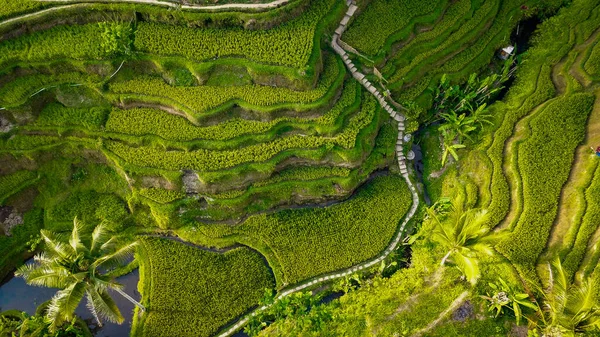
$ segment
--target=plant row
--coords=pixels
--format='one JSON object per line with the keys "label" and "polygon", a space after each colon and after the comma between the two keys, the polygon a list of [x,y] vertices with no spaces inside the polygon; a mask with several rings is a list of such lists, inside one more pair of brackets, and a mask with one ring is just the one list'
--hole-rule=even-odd
{"label": "plant row", "polygon": [[[190,60],[203,61],[227,57],[242,57],[260,63],[281,65],[303,69],[307,67],[313,50],[313,42],[318,24],[334,4],[332,0],[312,0],[309,8],[297,18],[267,30],[250,30],[239,27],[217,28],[191,28],[183,26],[168,25],[156,23],[140,22],[137,26],[135,38],[135,48],[142,52],[155,55],[172,56],[182,56]],[[180,42],[185,39],[185,43]]]}
{"label": "plant row", "polygon": [[557,212],[561,190],[569,175],[576,147],[584,140],[586,122],[594,102],[594,96],[589,94],[575,94],[565,97],[558,98],[547,105],[530,123],[531,135],[521,143],[518,149],[518,162],[512,165],[518,165],[523,181],[523,210],[513,232],[508,240],[502,242],[497,248],[513,262],[532,271],[539,256],[544,249]]}
{"label": "plant row", "polygon": [[510,199],[509,187],[502,170],[505,143],[512,134],[514,127],[519,120],[528,114],[536,107],[555,96],[556,90],[551,79],[552,69],[572,47],[571,37],[571,31],[579,31],[579,26],[589,21],[587,17],[595,5],[588,2],[583,4],[579,2],[577,7],[570,7],[561,14],[547,20],[540,25],[539,34],[534,41],[532,46],[524,57],[515,82],[511,87],[503,103],[497,103],[491,107],[492,111],[500,120],[495,123],[497,127],[493,132],[493,138],[486,152],[493,165],[491,185],[491,203],[489,207],[492,223],[499,223],[506,215],[509,209]]}
{"label": "plant row", "polygon": [[279,263],[286,284],[292,284],[320,274],[351,266],[380,254],[389,243],[396,231],[399,223],[408,210],[412,201],[408,187],[400,176],[390,175],[375,178],[358,190],[357,194],[347,201],[329,207],[289,210],[252,216],[241,225],[237,227],[206,225],[201,228],[204,234],[215,238],[242,234],[244,243],[251,245],[260,250],[272,251]]}
{"label": "plant row", "polygon": [[314,130],[320,134],[326,133],[331,134],[343,127],[343,117],[353,110],[348,107],[360,102],[359,89],[356,82],[347,82],[339,100],[324,115],[314,118],[281,117],[270,121],[261,121],[238,118],[229,119],[221,123],[215,125],[200,127],[194,125],[185,118],[154,109],[146,108],[139,108],[126,110],[116,109],[112,110],[105,127],[105,131],[137,136],[155,135],[164,139],[173,141],[212,140],[223,141],[245,136],[261,136],[261,138],[270,134],[277,134],[284,130],[296,129],[303,130]]}
{"label": "plant row", "polygon": [[416,17],[423,16],[435,10],[439,7],[443,8],[446,2],[440,1],[417,2],[409,0],[390,1],[386,0],[375,0],[370,2],[354,20],[343,35],[343,40],[359,50],[364,52],[369,55],[375,55],[385,43],[389,36],[403,29]]}
{"label": "plant row", "polygon": [[144,265],[142,279],[150,293],[143,293],[149,303],[141,335],[145,337],[172,336],[212,336],[223,326],[258,303],[265,289],[274,287],[274,280],[260,254],[246,248],[238,248],[222,254],[207,251],[175,241],[156,239],[142,239],[142,247],[148,260],[140,262]]}
{"label": "plant row", "polygon": [[192,151],[165,150],[156,146],[143,146],[133,147],[121,142],[107,140],[104,145],[110,151],[130,165],[171,170],[191,169],[199,171],[216,171],[233,167],[245,163],[266,161],[283,152],[296,149],[300,157],[302,150],[322,148],[332,149],[336,146],[347,149],[355,146],[359,132],[369,126],[376,129],[378,107],[375,100],[369,95],[364,102],[360,113],[352,117],[347,128],[341,133],[333,137],[327,137],[295,135],[275,139],[271,142],[252,145],[233,150],[214,151],[203,149],[199,149]]}
{"label": "plant row", "polygon": [[121,99],[135,99],[133,100],[167,102],[167,106],[182,106],[187,110],[191,110],[193,115],[198,116],[206,115],[208,112],[224,105],[232,105],[236,103],[244,107],[255,109],[259,111],[279,108],[285,106],[290,106],[294,107],[301,104],[305,105],[317,101],[336,88],[342,85],[345,71],[340,61],[330,55],[325,62],[325,69],[316,88],[308,91],[295,91],[285,88],[258,85],[224,86],[173,87],[167,84],[160,78],[145,76],[140,76],[136,78],[119,82],[114,82],[109,85],[109,91],[119,95]]}

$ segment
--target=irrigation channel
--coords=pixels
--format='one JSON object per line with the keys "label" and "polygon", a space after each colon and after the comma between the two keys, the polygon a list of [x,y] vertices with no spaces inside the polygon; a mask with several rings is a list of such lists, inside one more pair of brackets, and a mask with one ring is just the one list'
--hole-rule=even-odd
{"label": "irrigation channel", "polygon": [[[26,284],[23,278],[17,277],[12,277],[0,286],[0,311],[13,309],[25,312],[30,315],[35,314],[36,308],[41,304],[51,299],[58,289],[32,286]],[[105,321],[102,327],[98,327],[96,322],[92,314],[85,305],[86,301],[82,300],[75,313],[83,319],[96,337],[107,337],[128,336],[130,332],[134,309],[134,305],[116,292],[109,290],[112,296],[126,321],[121,325]],[[139,271],[137,269],[128,274],[117,278],[117,281],[124,286],[123,290],[134,298],[139,299],[141,296],[137,290],[137,286],[139,279]],[[27,263],[34,262],[31,258]]]}

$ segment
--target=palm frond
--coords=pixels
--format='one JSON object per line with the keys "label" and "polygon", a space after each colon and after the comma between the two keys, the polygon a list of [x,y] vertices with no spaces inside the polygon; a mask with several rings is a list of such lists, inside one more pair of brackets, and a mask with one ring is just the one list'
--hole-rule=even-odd
{"label": "palm frond", "polygon": [[113,253],[105,255],[94,262],[93,267],[97,268],[101,266],[107,268],[113,268],[125,265],[133,255],[133,254],[138,243],[139,242],[135,241],[121,247]]}
{"label": "palm frond", "polygon": [[73,223],[73,227],[69,241],[69,243],[75,253],[76,254],[80,253],[85,247],[82,242],[80,234],[83,229],[83,225],[75,216]]}
{"label": "palm frond", "polygon": [[458,253],[453,255],[453,261],[464,274],[467,279],[471,284],[475,284],[480,275],[478,263],[476,259],[471,257],[466,256],[462,254]]}
{"label": "palm frond", "polygon": [[46,316],[48,320],[52,322],[50,328],[54,331],[66,321],[70,320],[73,316],[74,312],[79,304],[85,293],[85,283],[79,282],[77,283],[73,283],[66,288],[57,292],[52,299],[48,307]]}
{"label": "palm frond", "polygon": [[108,234],[107,226],[105,222],[101,222],[100,224],[95,227],[92,233],[91,238],[90,250],[93,254],[97,252],[110,238]]}
{"label": "palm frond", "polygon": [[98,289],[91,287],[88,290],[94,307],[98,316],[108,321],[121,324],[124,320],[124,318],[120,312],[115,302],[108,293],[106,289]]}
{"label": "palm frond", "polygon": [[57,256],[63,259],[69,259],[75,256],[76,254],[70,245],[64,243],[59,240],[55,234],[49,231],[42,229],[40,232],[42,238],[46,246],[48,254]]}
{"label": "palm frond", "polygon": [[24,278],[27,284],[37,286],[53,288],[62,288],[66,286],[70,283],[70,273],[62,266],[56,263],[41,264],[43,265],[35,264],[26,264],[18,268],[16,275]]}

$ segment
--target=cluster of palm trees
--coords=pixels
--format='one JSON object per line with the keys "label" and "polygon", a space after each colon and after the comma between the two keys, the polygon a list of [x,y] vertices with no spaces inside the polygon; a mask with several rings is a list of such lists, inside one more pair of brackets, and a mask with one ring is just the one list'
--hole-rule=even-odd
{"label": "cluster of palm trees", "polygon": [[79,221],[75,218],[71,234],[59,234],[44,230],[40,231],[45,249],[34,257],[34,263],[21,266],[15,274],[25,279],[28,284],[33,285],[60,289],[51,300],[46,311],[46,318],[51,331],[55,331],[63,324],[72,321],[76,309],[85,295],[87,306],[101,327],[102,319],[121,324],[124,319],[119,309],[109,293],[109,289],[117,292],[143,310],[146,309],[122,290],[123,286],[117,282],[111,272],[129,263],[137,243],[124,241],[118,237],[111,234],[106,224],[101,223],[90,231]]}
{"label": "cluster of palm trees", "polygon": [[[575,334],[600,328],[600,308],[599,287],[590,276],[579,282],[571,282],[558,258],[549,265],[549,282],[546,288],[537,287],[535,281],[528,284],[535,288],[539,301],[532,294],[521,291],[517,285],[510,284],[499,277],[498,282],[488,284],[494,293],[481,296],[489,302],[489,310],[495,312],[496,317],[507,311],[513,312],[518,325],[523,317],[528,321],[534,337],[539,331],[544,337],[575,336]],[[466,210],[459,206],[461,202],[453,204],[447,199],[442,199],[427,209],[426,221],[434,223],[430,238],[442,246],[446,252],[441,261],[442,266],[451,263],[457,266],[463,273],[468,281],[475,285],[480,275],[479,261],[482,257],[494,253],[493,247],[504,235],[502,231],[493,232],[486,210],[470,209]]]}

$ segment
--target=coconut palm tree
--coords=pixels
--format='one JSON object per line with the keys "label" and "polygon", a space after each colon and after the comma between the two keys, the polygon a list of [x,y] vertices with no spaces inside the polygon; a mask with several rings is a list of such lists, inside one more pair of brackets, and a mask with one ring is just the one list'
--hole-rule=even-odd
{"label": "coconut palm tree", "polygon": [[566,273],[559,259],[555,259],[552,263],[548,265],[550,278],[548,288],[540,292],[543,294],[543,310],[538,313],[539,319],[539,327],[543,334],[547,336],[571,336],[600,327],[600,307],[597,295],[598,288],[592,279],[588,277],[577,283],[570,283]]}
{"label": "coconut palm tree", "polygon": [[117,237],[110,235],[106,224],[102,223],[95,227],[91,233],[86,233],[81,223],[75,218],[72,232],[68,235],[58,234],[45,230],[41,230],[41,237],[44,243],[44,251],[34,257],[34,263],[24,265],[14,274],[24,278],[28,284],[33,285],[60,289],[51,300],[46,313],[46,317],[51,324],[50,328],[54,331],[59,326],[73,318],[74,312],[85,295],[88,307],[101,327],[101,319],[121,324],[125,320],[108,292],[111,288],[143,310],[146,309],[122,290],[123,286],[116,282],[114,278],[110,273],[113,269],[126,265],[138,242],[121,243]]}
{"label": "coconut palm tree", "polygon": [[472,209],[465,211],[460,207],[453,205],[447,214],[440,214],[434,209],[438,208],[434,204],[431,208],[427,209],[428,219],[434,223],[434,227],[431,238],[442,245],[448,251],[440,262],[443,267],[449,260],[457,265],[463,272],[470,283],[475,283],[479,276],[478,258],[478,254],[492,255],[493,251],[493,244],[499,240],[502,234],[491,232],[489,224],[489,216],[486,210],[476,209]]}

